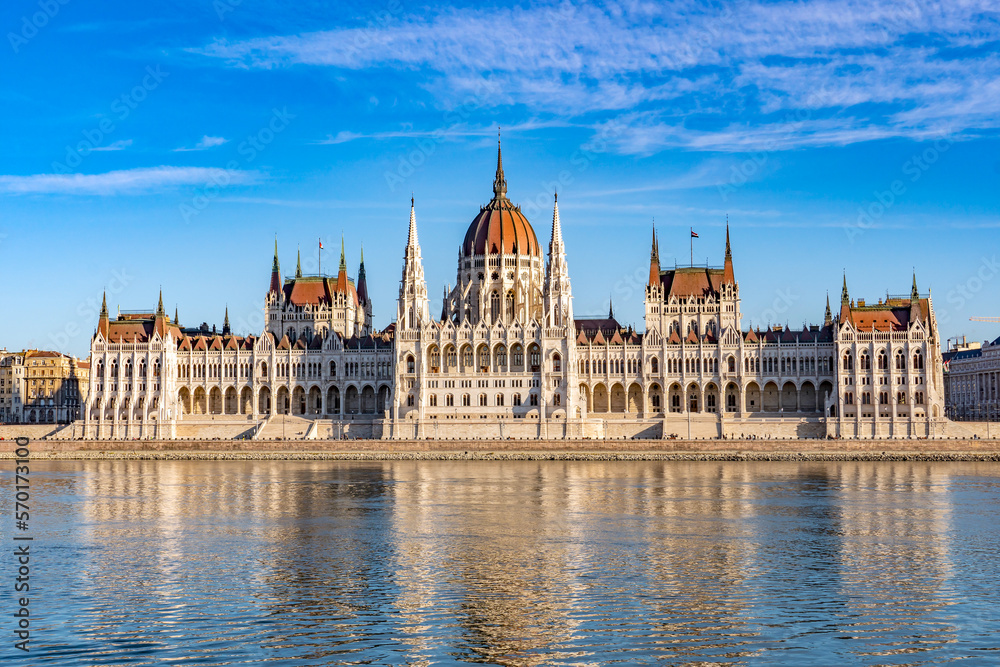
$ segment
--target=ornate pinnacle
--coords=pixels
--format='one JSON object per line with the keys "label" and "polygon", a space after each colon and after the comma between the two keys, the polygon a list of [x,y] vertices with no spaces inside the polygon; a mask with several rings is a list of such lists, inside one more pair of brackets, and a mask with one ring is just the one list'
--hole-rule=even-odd
{"label": "ornate pinnacle", "polygon": [[502,161],[502,156],[500,136],[500,132],[498,128],[498,153],[496,174],[493,186],[494,195],[496,199],[506,198],[507,186],[503,170]]}

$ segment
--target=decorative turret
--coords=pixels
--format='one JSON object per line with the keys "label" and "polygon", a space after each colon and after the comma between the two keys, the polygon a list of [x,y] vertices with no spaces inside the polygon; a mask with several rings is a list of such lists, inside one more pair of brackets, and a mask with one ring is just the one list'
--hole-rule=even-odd
{"label": "decorative turret", "polygon": [[279,265],[277,241],[275,237],[275,246],[270,285],[269,289],[269,293],[279,294],[281,290],[280,263]]}
{"label": "decorative turret", "polygon": [[573,321],[572,296],[566,255],[562,235],[557,192],[554,198],[552,230],[549,248],[549,255],[543,291],[546,325],[551,326],[566,326]]}
{"label": "decorative turret", "polygon": [[409,224],[408,240],[404,256],[404,265],[401,279],[397,315],[397,329],[411,329],[420,327],[424,323],[430,321],[429,306],[420,249],[417,234],[414,200],[411,196],[411,206]]}
{"label": "decorative turret", "polygon": [[613,304],[613,300],[609,295],[609,312],[608,317],[609,321],[614,319]]}
{"label": "decorative turret", "polygon": [[102,305],[99,317],[99,323],[98,330],[106,337],[109,330],[109,314],[106,301],[106,291],[102,298]]}
{"label": "decorative turret", "polygon": [[824,326],[828,326],[832,324],[832,316],[829,297],[829,293],[827,291],[826,301],[826,305],[824,321]]}
{"label": "decorative turret", "polygon": [[920,297],[919,292],[917,287],[917,283],[915,275],[915,271],[914,270],[913,277],[911,293],[911,301],[918,301]]}
{"label": "decorative turret", "polygon": [[177,307],[175,305],[175,314],[173,322],[174,324],[179,326],[179,322],[178,311]]}
{"label": "decorative turret", "polygon": [[658,243],[655,230],[655,224],[654,222],[652,233],[649,276],[648,286],[660,285],[660,265],[658,249]]}
{"label": "decorative turret", "polygon": [[500,199],[506,198],[507,186],[503,170],[502,161],[502,155],[499,129],[498,131],[498,152],[496,176],[493,185],[493,190],[495,198]]}
{"label": "decorative turret", "polygon": [[726,236],[726,242],[724,266],[723,279],[723,284],[735,284],[735,279],[733,267],[728,218],[727,215]]}
{"label": "decorative turret", "polygon": [[228,313],[228,306],[226,306],[225,313],[224,322],[222,331],[223,335],[231,335],[231,330],[229,318]]}
{"label": "decorative turret", "polygon": [[302,250],[298,249],[297,254],[297,265],[295,277],[297,279],[302,277],[301,262],[301,251]]}
{"label": "decorative turret", "polygon": [[166,317],[165,308],[164,310],[162,295],[162,289],[160,289],[159,294],[159,298],[158,305],[156,313],[156,317]]}
{"label": "decorative turret", "polygon": [[847,285],[846,280],[846,272],[844,273],[841,300],[842,305],[850,305],[850,299]]}
{"label": "decorative turret", "polygon": [[[369,299],[367,290],[366,273],[364,261],[363,246],[362,246],[361,251],[360,262],[358,274],[357,292],[359,301],[362,305],[366,305]],[[343,257],[343,245],[342,247],[342,259]]]}

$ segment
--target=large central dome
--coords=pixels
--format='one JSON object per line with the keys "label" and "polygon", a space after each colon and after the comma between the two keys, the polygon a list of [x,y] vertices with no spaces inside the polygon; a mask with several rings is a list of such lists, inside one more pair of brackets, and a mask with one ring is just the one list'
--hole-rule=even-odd
{"label": "large central dome", "polygon": [[514,205],[506,196],[507,186],[503,171],[501,150],[498,142],[498,156],[496,177],[494,183],[494,197],[480,212],[471,223],[467,231],[462,247],[463,256],[494,254],[521,254],[542,257],[542,252],[531,224],[521,212],[520,207]]}

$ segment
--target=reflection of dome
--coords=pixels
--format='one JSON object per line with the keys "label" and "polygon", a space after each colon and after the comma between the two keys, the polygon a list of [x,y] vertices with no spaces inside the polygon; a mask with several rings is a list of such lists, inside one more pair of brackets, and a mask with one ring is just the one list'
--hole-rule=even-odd
{"label": "reflection of dome", "polygon": [[506,192],[507,187],[503,172],[501,151],[498,145],[498,160],[496,177],[494,183],[494,198],[483,208],[470,225],[462,245],[463,256],[481,255],[497,253],[512,254],[517,253],[542,257],[542,253],[532,226],[517,206],[507,199]]}

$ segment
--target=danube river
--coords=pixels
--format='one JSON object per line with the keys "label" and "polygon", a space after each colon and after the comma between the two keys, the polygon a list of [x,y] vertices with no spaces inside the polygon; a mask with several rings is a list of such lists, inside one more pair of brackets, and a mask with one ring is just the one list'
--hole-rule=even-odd
{"label": "danube river", "polygon": [[[93,665],[234,664],[313,665],[356,664],[428,665],[433,664],[905,665],[1000,664],[1000,464],[958,463],[438,462],[280,462],[33,462],[31,473],[31,653],[25,664]],[[13,655],[12,583],[0,586],[5,657]],[[10,545],[13,476],[11,464],[4,466],[3,534]],[[2,575],[13,581],[17,566],[8,554]]]}

